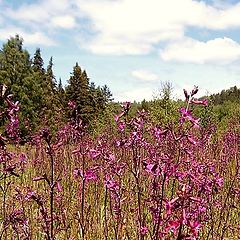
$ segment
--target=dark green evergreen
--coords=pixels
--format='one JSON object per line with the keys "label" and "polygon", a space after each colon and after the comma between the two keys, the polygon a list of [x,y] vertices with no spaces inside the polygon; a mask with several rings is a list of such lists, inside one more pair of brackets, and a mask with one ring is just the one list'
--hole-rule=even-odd
{"label": "dark green evergreen", "polygon": [[73,73],[72,73],[68,82],[69,84],[66,88],[66,97],[67,101],[74,101],[77,105],[77,111],[80,116],[85,123],[88,123],[92,116],[94,112],[93,104],[92,99],[89,83],[89,79],[85,70],[83,72],[80,66],[79,66],[77,62],[73,69]]}
{"label": "dark green evergreen", "polygon": [[24,119],[29,119],[33,125],[33,129],[35,124],[38,117],[38,113],[41,105],[41,99],[40,82],[34,77],[37,77],[33,74],[32,63],[30,59],[30,55],[27,50],[23,49],[23,39],[16,35],[15,37],[11,37],[4,45],[0,53],[0,82],[5,83],[8,87],[8,93],[13,94],[14,101],[18,101],[21,103],[20,114],[21,129],[23,134],[26,134],[26,131],[24,123]]}
{"label": "dark green evergreen", "polygon": [[43,75],[45,74],[44,63],[43,58],[42,60],[41,52],[40,48],[37,48],[35,52],[34,57],[32,61],[32,68],[34,72],[38,72],[42,74]]}

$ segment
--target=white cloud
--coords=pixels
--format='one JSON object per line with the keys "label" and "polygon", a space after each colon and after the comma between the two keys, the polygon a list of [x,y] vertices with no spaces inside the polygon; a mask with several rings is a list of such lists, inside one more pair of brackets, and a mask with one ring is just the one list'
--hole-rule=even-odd
{"label": "white cloud", "polygon": [[23,36],[24,42],[28,45],[34,45],[38,44],[39,45],[52,46],[56,45],[56,42],[51,39],[42,32],[37,31],[35,32],[30,33],[25,31],[20,28],[12,27],[11,27],[4,29],[0,29],[0,39],[5,41],[7,39],[11,36],[13,37],[17,34],[19,34],[22,38]]}
{"label": "white cloud", "polygon": [[10,19],[16,20],[22,24],[25,24],[33,26],[34,25],[41,28],[42,27],[69,28],[75,27],[75,17],[73,13],[73,1],[69,0],[63,0],[59,1],[55,0],[44,0],[42,1],[37,1],[33,3],[29,4],[22,4],[19,8],[15,9],[8,8],[5,12],[5,17]]}
{"label": "white cloud", "polygon": [[32,4],[28,5],[23,5],[21,6],[17,9],[7,9],[5,13],[6,13],[6,16],[19,21],[32,22],[41,22],[44,24],[47,19],[48,19],[49,15],[49,11],[46,9],[44,10],[42,6],[38,4]]}
{"label": "white cloud", "polygon": [[141,70],[136,70],[132,71],[131,75],[134,77],[143,81],[150,82],[156,81],[160,78],[157,75],[148,71],[140,69]]}
{"label": "white cloud", "polygon": [[30,4],[22,3],[19,7],[15,8],[10,8],[7,2],[1,10],[1,17],[3,17],[5,22],[11,23],[8,25],[4,25],[0,26],[0,38],[3,40],[7,39],[11,36],[18,34],[24,39],[24,43],[28,45],[39,45],[52,46],[57,45],[56,41],[54,40],[52,36],[56,36],[56,32],[55,29],[73,29],[76,25],[76,17],[73,13],[73,9],[72,0],[44,0],[40,1],[34,1]]}
{"label": "white cloud", "polygon": [[207,29],[224,29],[236,27],[240,27],[240,4],[232,5],[223,9],[208,5],[202,1],[184,0],[140,0],[101,0],[91,0],[87,1],[83,0],[77,0],[78,6],[82,14],[91,20],[93,30],[99,33],[92,40],[84,43],[87,49],[94,53],[101,54],[116,54],[120,55],[127,54],[145,54],[149,53],[155,49],[157,44],[161,42],[176,41],[184,37],[185,31],[189,26],[194,27],[199,27]]}
{"label": "white cloud", "polygon": [[51,39],[43,33],[41,32],[35,32],[33,33],[22,33],[19,35],[23,36],[24,39],[26,44],[34,45],[39,44],[37,45],[53,46],[57,45],[55,41]]}
{"label": "white cloud", "polygon": [[183,36],[176,28],[176,31],[165,33],[146,33],[145,35],[139,34],[134,35],[128,34],[124,35],[123,33],[116,34],[118,33],[111,34],[110,32],[102,33],[95,37],[90,41],[89,40],[81,43],[85,44],[85,48],[96,54],[103,54],[126,55],[133,55],[148,54],[154,50],[154,45],[161,41],[165,41],[171,39],[179,39]]}
{"label": "white cloud", "polygon": [[[185,33],[188,27],[197,27],[203,30],[222,30],[232,28],[240,28],[240,3],[236,4],[221,4],[222,0],[213,0],[214,4],[210,5],[203,1],[187,0],[128,0],[69,0],[39,0],[29,4],[21,4],[19,8],[13,9],[8,8],[5,12],[4,17],[16,21],[17,26],[26,27],[30,27],[32,31],[40,31],[48,33],[55,29],[61,28],[74,30],[74,35],[82,47],[95,54],[132,55],[148,54],[154,52],[162,44],[177,42],[181,40],[185,40]],[[88,36],[84,35],[82,29],[92,32]],[[77,22],[79,18],[85,20],[82,22]],[[82,25],[87,21],[86,26]]]}
{"label": "white cloud", "polygon": [[126,101],[134,102],[135,101],[139,102],[143,100],[143,99],[148,100],[154,99],[153,98],[153,92],[151,88],[138,88],[134,89],[127,91],[115,94],[114,100],[117,101],[121,102]]}
{"label": "white cloud", "polygon": [[65,16],[61,16],[53,17],[51,20],[51,24],[52,22],[53,26],[67,29],[71,29],[71,28],[75,27],[76,23],[74,18],[72,16],[66,15]]}
{"label": "white cloud", "polygon": [[240,58],[240,45],[236,42],[231,39],[225,37],[223,38],[217,38],[213,40],[210,40],[206,42],[201,42],[193,39],[187,38],[180,42],[176,43],[171,43],[164,49],[160,53],[163,60],[168,61],[187,62],[192,63],[203,64],[208,63],[223,64],[227,64],[232,62]]}
{"label": "white cloud", "polygon": [[152,49],[152,48],[151,44],[147,44],[143,42],[138,43],[138,42],[133,41],[129,41],[123,37],[118,37],[120,38],[109,36],[111,35],[106,34],[105,36],[100,35],[100,36],[95,38],[91,41],[87,42],[83,42],[83,43],[87,49],[96,54],[104,54],[125,55],[130,54],[132,55],[145,54],[149,53]]}
{"label": "white cloud", "polygon": [[203,25],[202,26],[199,22],[199,26],[204,27],[215,30],[223,30],[229,28],[233,28],[240,27],[240,21],[239,17],[240,13],[240,2],[239,4],[231,6],[227,8],[223,9],[214,10],[210,16],[206,16],[206,18]]}

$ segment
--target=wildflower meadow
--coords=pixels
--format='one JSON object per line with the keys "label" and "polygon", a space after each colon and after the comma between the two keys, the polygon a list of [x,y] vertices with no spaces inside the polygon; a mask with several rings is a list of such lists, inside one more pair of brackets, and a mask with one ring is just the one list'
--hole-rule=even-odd
{"label": "wildflower meadow", "polygon": [[5,240],[102,240],[198,240],[240,239],[240,174],[239,170],[240,158],[240,124],[239,119],[232,118],[228,123],[226,128],[220,131],[214,123],[206,120],[204,124],[200,116],[195,116],[192,108],[196,105],[200,108],[207,108],[208,100],[195,98],[199,90],[195,86],[192,91],[184,90],[185,104],[175,113],[178,117],[176,122],[151,121],[148,111],[138,111],[134,116],[130,116],[131,102],[125,102],[117,114],[110,117],[113,124],[105,124],[104,128],[96,134],[92,134],[87,125],[83,122],[73,101],[69,103],[69,111],[73,111],[73,118],[54,132],[46,126],[36,133],[33,133],[23,145],[19,128],[19,110],[21,103],[13,101],[12,95],[1,95],[5,107],[0,114],[1,119],[6,119],[4,134],[0,134],[0,162],[1,166],[0,181],[0,239]]}

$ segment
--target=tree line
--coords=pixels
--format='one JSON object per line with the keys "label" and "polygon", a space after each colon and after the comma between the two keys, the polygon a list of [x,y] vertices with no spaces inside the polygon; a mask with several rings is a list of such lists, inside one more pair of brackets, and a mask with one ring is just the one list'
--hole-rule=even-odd
{"label": "tree line", "polygon": [[[111,103],[113,99],[111,92],[107,86],[96,86],[94,82],[91,82],[85,69],[84,71],[77,62],[73,67],[73,69],[66,86],[63,86],[61,79],[57,80],[53,71],[53,58],[51,57],[46,68],[44,66],[44,61],[42,57],[40,48],[37,48],[33,56],[23,47],[23,39],[18,35],[7,40],[0,50],[0,85],[4,84],[8,87],[5,94],[11,94],[14,101],[19,101],[21,105],[19,114],[21,131],[23,136],[27,136],[29,132],[34,132],[44,126],[48,126],[54,129],[69,120],[80,117],[82,122],[88,125],[98,119],[98,122],[95,128],[111,123],[110,119],[119,109],[119,103]],[[184,103],[180,100],[172,100],[171,95],[172,89],[168,82],[163,88],[160,94],[151,101],[143,101],[139,103],[133,102],[131,109],[131,113],[143,109],[149,112],[152,119],[156,122],[160,120],[168,124],[173,119],[178,119],[177,109]],[[223,90],[219,93],[203,97],[209,99],[209,106],[201,110],[203,115],[209,118],[209,114],[215,118],[217,122],[221,122],[236,116],[240,118],[240,90],[235,86],[227,90]],[[6,119],[0,117],[0,135],[1,133],[1,127]],[[0,96],[0,111],[4,108],[4,104]]]}
{"label": "tree line", "polygon": [[[73,117],[73,113],[69,110],[68,103],[73,101],[76,106],[77,111],[82,120],[86,124],[98,116],[105,108],[108,103],[113,100],[109,88],[105,85],[101,87],[94,84],[89,78],[86,71],[82,69],[77,62],[74,67],[66,87],[63,86],[61,79],[56,80],[53,70],[53,58],[51,57],[46,68],[44,66],[44,61],[42,57],[40,48],[37,48],[32,58],[29,53],[23,46],[23,39],[18,35],[7,40],[3,45],[0,51],[0,83],[7,86],[6,94],[12,94],[12,98],[21,103],[20,114],[20,121],[22,134],[27,135],[29,130],[34,131],[44,124],[45,125],[53,126],[65,121],[69,118]],[[3,102],[1,102],[0,107],[3,108]],[[5,120],[1,119],[1,126]]]}

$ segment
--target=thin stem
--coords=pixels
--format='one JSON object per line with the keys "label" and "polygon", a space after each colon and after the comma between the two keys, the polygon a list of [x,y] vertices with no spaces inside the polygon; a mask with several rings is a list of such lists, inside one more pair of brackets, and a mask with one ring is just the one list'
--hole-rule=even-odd
{"label": "thin stem", "polygon": [[50,164],[51,172],[50,193],[50,215],[51,221],[50,230],[50,234],[51,240],[55,239],[54,238],[54,223],[53,219],[54,207],[54,175],[54,161],[53,154],[51,146],[50,140],[46,140],[48,145],[48,153],[50,157]]}
{"label": "thin stem", "polygon": [[84,217],[84,213],[85,201],[84,203],[85,199],[85,180],[86,182],[85,177],[85,156],[86,155],[82,154],[83,158],[82,156],[82,172],[83,176],[82,185],[82,192],[81,207],[82,223],[82,239],[84,240],[85,238],[85,232]]}
{"label": "thin stem", "polygon": [[162,207],[163,201],[164,189],[166,178],[166,174],[164,174],[162,186],[161,191],[161,195],[160,204],[158,206],[159,210],[158,219],[157,225],[155,233],[155,238],[153,239],[157,240],[158,233],[160,225],[161,219]]}
{"label": "thin stem", "polygon": [[104,207],[104,228],[105,240],[108,240],[108,232],[107,217],[107,187],[105,187],[105,192]]}

